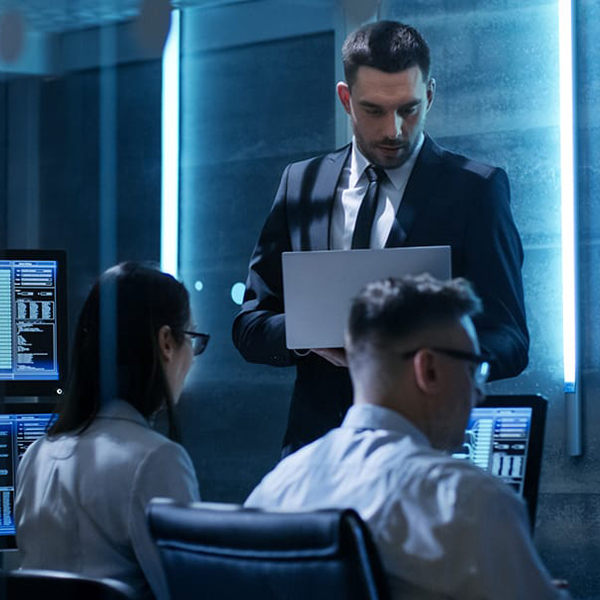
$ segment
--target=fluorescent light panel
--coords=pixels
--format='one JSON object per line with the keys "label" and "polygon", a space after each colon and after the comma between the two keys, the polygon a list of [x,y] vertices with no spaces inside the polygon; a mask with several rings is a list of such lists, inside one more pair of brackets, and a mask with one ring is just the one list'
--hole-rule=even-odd
{"label": "fluorescent light panel", "polygon": [[172,10],[170,30],[163,53],[162,72],[162,177],[161,200],[161,269],[177,278],[178,274],[179,224],[179,135],[180,127],[179,123],[180,89],[180,10]]}
{"label": "fluorescent light panel", "polygon": [[565,418],[567,448],[569,456],[581,456],[583,452],[582,417],[582,400],[579,380],[577,297],[578,293],[576,272],[577,262],[577,226],[576,209],[577,194],[575,132],[575,103],[574,52],[573,35],[574,27],[573,12],[574,0],[558,0],[559,14],[559,78],[560,110],[561,190],[562,272],[563,312],[563,347]]}
{"label": "fluorescent light panel", "polygon": [[575,392],[577,374],[577,336],[575,263],[576,259],[575,216],[574,142],[573,73],[572,0],[559,0],[559,53],[560,117],[561,181],[562,281],[563,305],[563,351],[565,392]]}

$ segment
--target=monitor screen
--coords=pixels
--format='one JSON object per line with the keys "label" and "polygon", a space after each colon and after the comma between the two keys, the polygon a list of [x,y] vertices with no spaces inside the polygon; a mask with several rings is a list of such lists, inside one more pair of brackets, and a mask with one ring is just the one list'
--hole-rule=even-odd
{"label": "monitor screen", "polygon": [[45,403],[28,402],[22,403],[0,404],[0,550],[16,548],[14,510],[16,474],[18,465],[24,453],[31,444],[46,433],[48,427],[54,420],[53,405]]}
{"label": "monitor screen", "polygon": [[67,315],[66,256],[64,251],[36,250],[0,250],[0,393],[8,396],[53,395],[61,394],[65,381],[67,364]]}
{"label": "monitor screen", "polygon": [[474,464],[500,478],[526,500],[532,525],[535,519],[545,424],[547,401],[540,396],[532,395],[516,396],[489,396],[482,405],[475,407],[471,414],[465,435],[465,441],[462,448],[452,455],[457,458],[469,460]]}

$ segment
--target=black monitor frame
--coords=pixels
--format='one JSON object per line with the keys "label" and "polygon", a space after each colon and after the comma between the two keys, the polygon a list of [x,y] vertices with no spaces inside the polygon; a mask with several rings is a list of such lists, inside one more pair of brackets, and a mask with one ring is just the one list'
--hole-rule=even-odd
{"label": "black monitor frame", "polygon": [[67,259],[65,250],[0,249],[0,260],[9,260],[38,261],[51,260],[57,262],[56,283],[57,292],[55,305],[57,328],[57,355],[59,375],[58,379],[48,380],[0,380],[0,396],[42,396],[55,397],[61,395],[66,384],[68,365],[68,322],[67,299]]}
{"label": "black monitor frame", "polygon": [[546,419],[548,400],[540,395],[532,394],[530,395],[490,395],[486,397],[485,401],[477,406],[483,408],[488,407],[493,408],[500,407],[523,407],[532,409],[532,416],[530,426],[529,443],[525,468],[525,475],[523,491],[523,498],[527,506],[532,530],[535,524],[544,441]]}
{"label": "black monitor frame", "polygon": [[[6,403],[0,402],[0,415],[56,414],[57,405],[51,402],[29,402],[22,402]],[[0,551],[17,549],[16,536],[13,534],[0,535]],[[13,494],[13,502],[11,509],[14,517],[14,502],[17,494]],[[13,473],[13,480],[16,484],[16,468]]]}

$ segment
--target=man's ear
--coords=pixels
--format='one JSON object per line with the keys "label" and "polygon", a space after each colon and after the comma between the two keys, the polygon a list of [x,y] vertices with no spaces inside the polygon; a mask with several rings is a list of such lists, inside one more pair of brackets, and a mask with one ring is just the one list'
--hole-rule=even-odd
{"label": "man's ear", "polygon": [[160,354],[161,358],[166,362],[169,362],[172,358],[174,354],[175,350],[175,345],[173,335],[170,326],[164,325],[158,330],[158,342]]}
{"label": "man's ear", "polygon": [[339,81],[336,88],[339,99],[343,106],[345,111],[350,115],[351,114],[350,99],[350,92],[348,83]]}
{"label": "man's ear", "polygon": [[427,111],[429,111],[432,105],[434,100],[436,83],[435,79],[432,76],[427,83]]}
{"label": "man's ear", "polygon": [[427,394],[437,392],[440,386],[440,375],[435,354],[427,349],[422,349],[417,352],[413,358],[413,366],[416,384],[420,388],[422,392]]}

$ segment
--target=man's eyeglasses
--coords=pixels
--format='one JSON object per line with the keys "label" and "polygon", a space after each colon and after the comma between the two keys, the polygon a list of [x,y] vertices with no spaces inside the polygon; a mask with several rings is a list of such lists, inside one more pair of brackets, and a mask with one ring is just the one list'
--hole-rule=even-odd
{"label": "man's eyeglasses", "polygon": [[[461,360],[467,361],[471,363],[475,366],[473,377],[475,385],[481,388],[485,385],[490,373],[490,366],[487,357],[483,355],[461,350],[438,347],[430,347],[429,350],[436,352]],[[403,358],[408,359],[424,348],[418,348],[413,350],[402,353]]]}
{"label": "man's eyeglasses", "polygon": [[202,333],[190,331],[183,331],[183,333],[191,338],[192,347],[194,356],[197,356],[203,353],[207,346],[210,336],[211,335]]}

